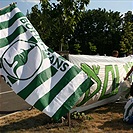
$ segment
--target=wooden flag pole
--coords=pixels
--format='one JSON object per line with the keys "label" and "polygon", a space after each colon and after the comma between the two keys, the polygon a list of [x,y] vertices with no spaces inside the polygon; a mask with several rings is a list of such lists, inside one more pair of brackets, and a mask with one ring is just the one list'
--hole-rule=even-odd
{"label": "wooden flag pole", "polygon": [[71,126],[71,122],[70,111],[67,115],[68,119],[68,125],[70,129]]}

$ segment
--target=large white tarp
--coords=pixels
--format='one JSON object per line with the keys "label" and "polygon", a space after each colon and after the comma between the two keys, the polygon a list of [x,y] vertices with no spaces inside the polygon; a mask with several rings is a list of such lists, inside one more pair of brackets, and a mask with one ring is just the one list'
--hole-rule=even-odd
{"label": "large white tarp", "polygon": [[112,102],[115,102],[117,99],[122,98],[120,99],[125,98],[125,96],[129,91],[131,81],[131,77],[130,75],[129,81],[124,81],[124,77],[125,77],[127,73],[130,69],[133,64],[133,56],[131,55],[132,56],[118,58],[109,56],[101,56],[95,55],[97,56],[85,55],[71,55],[70,53],[69,57],[69,61],[73,63],[84,70],[87,74],[94,82],[90,89],[88,87],[88,91],[82,96],[77,104],[77,107],[71,110],[71,112],[76,111],[83,111],[89,109]]}

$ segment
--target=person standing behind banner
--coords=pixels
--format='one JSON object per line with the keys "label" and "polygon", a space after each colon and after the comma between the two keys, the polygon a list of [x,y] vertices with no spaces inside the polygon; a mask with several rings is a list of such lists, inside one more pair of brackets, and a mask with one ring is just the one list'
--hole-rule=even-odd
{"label": "person standing behind banner", "polygon": [[118,57],[119,56],[119,52],[117,50],[113,50],[112,55],[114,57]]}
{"label": "person standing behind banner", "polygon": [[[133,65],[131,68],[124,79],[124,80],[128,80],[127,79],[131,74],[133,71]],[[130,91],[130,95],[133,96],[133,82],[132,80]]]}

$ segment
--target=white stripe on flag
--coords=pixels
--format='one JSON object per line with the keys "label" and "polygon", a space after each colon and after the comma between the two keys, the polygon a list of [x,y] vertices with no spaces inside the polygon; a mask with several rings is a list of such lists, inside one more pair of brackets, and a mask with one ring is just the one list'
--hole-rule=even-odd
{"label": "white stripe on flag", "polygon": [[3,15],[0,15],[0,22],[4,22],[9,20],[17,13],[22,12],[17,8],[14,9],[10,12],[7,13]]}
{"label": "white stripe on flag", "polygon": [[24,100],[27,101],[29,104],[34,105],[38,99],[39,99],[51,90],[60,80],[66,73],[73,65],[74,64],[72,64],[68,66],[71,66],[67,69],[66,70],[65,72],[59,71],[52,77],[50,78],[42,84],[31,93],[27,98],[27,99]]}
{"label": "white stripe on flag", "polygon": [[14,24],[10,27],[0,30],[1,34],[1,39],[4,38],[5,38],[11,35],[16,29],[17,28],[22,25],[22,24],[19,19],[17,20],[16,20]]}
{"label": "white stripe on flag", "polygon": [[[57,111],[64,103],[77,89],[83,82],[85,80],[85,76],[83,72],[80,72],[76,77],[72,79],[73,80],[68,83],[70,84],[68,84],[62,89],[58,95],[56,95],[56,96],[52,101],[42,112],[46,113],[47,114],[51,117],[57,112]],[[88,78],[86,75],[86,79]]]}
{"label": "white stripe on flag", "polygon": [[43,60],[43,65],[41,65],[40,69],[38,71],[32,78],[25,80],[19,80],[15,83],[14,83],[12,87],[16,94],[17,93],[18,93],[26,87],[37,75],[43,71],[51,66],[51,65],[48,58],[47,58]]}
{"label": "white stripe on flag", "polygon": [[[10,45],[14,43],[15,41],[20,40],[29,40],[32,36],[33,35],[29,34],[28,35],[29,31],[25,31],[27,32],[21,34],[14,39],[11,44],[9,44],[6,46],[2,48],[1,47],[0,58],[2,56],[4,52],[8,49]],[[0,31],[0,33],[1,33],[1,32]]]}

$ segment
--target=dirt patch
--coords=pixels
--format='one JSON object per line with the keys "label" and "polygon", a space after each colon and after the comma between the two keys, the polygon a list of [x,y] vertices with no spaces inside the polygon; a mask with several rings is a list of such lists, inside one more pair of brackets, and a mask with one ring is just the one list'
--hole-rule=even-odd
{"label": "dirt patch", "polygon": [[89,133],[87,132],[94,133],[133,133],[133,125],[129,125],[123,122],[123,111],[125,103],[110,103],[112,104],[104,105],[104,106],[89,110],[85,112],[85,116],[89,116],[85,118],[90,118],[88,119],[71,119],[71,127],[68,126],[68,122],[67,119],[63,122],[65,123],[55,123],[51,121],[51,118],[50,118],[43,113],[35,109],[33,109],[29,111],[28,110],[20,112],[0,118],[0,132],[20,133],[24,132],[27,133],[32,133],[30,132],[38,133],[36,132],[43,133],[63,133],[61,132],[68,133]]}

